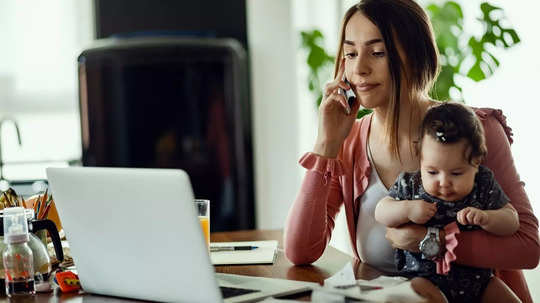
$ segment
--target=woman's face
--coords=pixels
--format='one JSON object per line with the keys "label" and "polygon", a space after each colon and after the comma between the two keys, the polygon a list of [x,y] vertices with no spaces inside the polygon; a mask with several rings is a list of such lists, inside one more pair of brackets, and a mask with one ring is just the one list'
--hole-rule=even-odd
{"label": "woman's face", "polygon": [[347,79],[351,84],[362,106],[371,109],[386,105],[389,99],[391,84],[391,77],[389,71],[387,53],[383,38],[378,28],[366,17],[362,13],[356,12],[349,20],[345,29],[345,38],[343,44],[343,48],[345,60],[345,74]]}

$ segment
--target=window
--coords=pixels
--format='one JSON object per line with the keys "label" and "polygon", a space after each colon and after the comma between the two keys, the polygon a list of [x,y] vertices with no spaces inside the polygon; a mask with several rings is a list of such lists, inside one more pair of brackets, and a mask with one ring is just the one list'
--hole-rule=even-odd
{"label": "window", "polygon": [[[0,34],[3,38],[3,45],[0,49],[0,114],[0,135],[1,156],[4,163],[3,176],[9,180],[45,179],[45,167],[55,165],[66,165],[68,161],[79,160],[81,156],[80,129],[78,106],[77,57],[81,50],[93,40],[92,0],[77,1],[65,0],[43,0],[27,1],[5,0],[0,2]],[[22,145],[18,146],[15,128],[10,121],[16,121],[19,127]]]}

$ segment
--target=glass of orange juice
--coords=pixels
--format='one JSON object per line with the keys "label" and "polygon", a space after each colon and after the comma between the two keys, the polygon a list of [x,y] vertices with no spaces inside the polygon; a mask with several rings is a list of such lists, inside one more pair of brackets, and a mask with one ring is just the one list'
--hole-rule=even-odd
{"label": "glass of orange juice", "polygon": [[198,216],[205,239],[208,247],[210,246],[210,200],[202,199],[195,199],[195,202]]}

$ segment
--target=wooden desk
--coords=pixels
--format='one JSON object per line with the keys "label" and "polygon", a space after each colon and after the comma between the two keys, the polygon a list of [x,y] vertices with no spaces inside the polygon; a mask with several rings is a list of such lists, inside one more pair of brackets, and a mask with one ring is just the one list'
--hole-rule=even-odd
{"label": "wooden desk", "polygon": [[[266,240],[279,240],[279,247],[278,255],[273,265],[253,265],[215,266],[216,272],[224,273],[239,274],[253,276],[277,278],[321,283],[327,278],[339,271],[347,262],[352,262],[358,279],[369,279],[376,278],[381,273],[369,266],[355,261],[352,257],[337,250],[331,247],[328,247],[321,258],[312,265],[306,266],[295,266],[286,259],[283,252],[282,231],[278,230],[252,230],[248,231],[224,232],[211,233],[211,242],[218,242],[243,241]],[[9,302],[67,302],[72,303],[87,302],[134,302],[134,300],[106,297],[87,294],[63,294],[57,289],[50,293],[40,293],[30,300],[14,300],[10,299]],[[309,296],[295,297],[294,299],[309,300]],[[8,299],[4,295],[0,298],[0,302],[8,302]]]}

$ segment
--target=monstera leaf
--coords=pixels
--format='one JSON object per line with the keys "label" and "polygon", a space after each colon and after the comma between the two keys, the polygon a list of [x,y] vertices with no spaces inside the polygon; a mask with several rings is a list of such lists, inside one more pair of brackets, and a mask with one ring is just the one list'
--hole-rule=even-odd
{"label": "monstera leaf", "polygon": [[[453,89],[456,93],[453,99],[463,100],[462,89],[455,81],[456,75],[460,75],[477,82],[489,78],[501,64],[490,49],[501,48],[508,49],[521,41],[515,29],[503,27],[502,23],[507,23],[502,8],[494,6],[486,2],[480,4],[482,15],[478,20],[484,28],[482,36],[476,37],[467,33],[463,26],[463,13],[460,5],[453,1],[447,1],[440,5],[432,3],[426,7],[431,19],[434,29],[441,60],[441,72],[431,92],[432,97],[443,100],[450,100],[450,93]],[[463,62],[472,62],[472,66],[465,66]]]}

